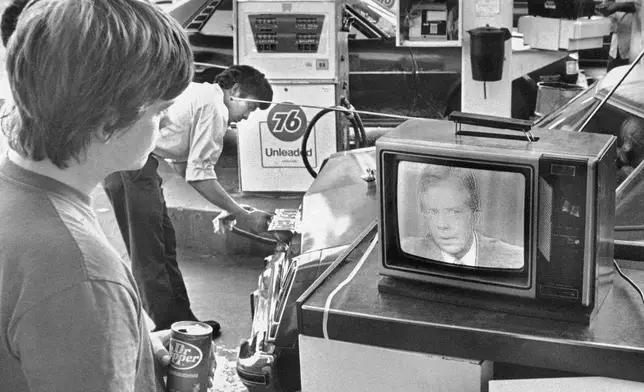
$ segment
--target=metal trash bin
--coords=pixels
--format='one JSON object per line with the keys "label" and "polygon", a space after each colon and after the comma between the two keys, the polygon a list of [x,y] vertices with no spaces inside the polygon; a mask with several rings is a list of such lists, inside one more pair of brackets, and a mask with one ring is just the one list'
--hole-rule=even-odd
{"label": "metal trash bin", "polygon": [[544,116],[557,109],[569,101],[583,91],[583,87],[577,85],[558,82],[538,82],[538,86],[535,115],[540,117]]}

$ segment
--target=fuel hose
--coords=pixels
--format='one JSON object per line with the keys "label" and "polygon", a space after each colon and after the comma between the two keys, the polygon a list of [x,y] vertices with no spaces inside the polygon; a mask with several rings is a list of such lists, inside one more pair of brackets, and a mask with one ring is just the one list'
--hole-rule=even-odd
{"label": "fuel hose", "polygon": [[314,178],[316,178],[318,173],[311,165],[306,154],[307,148],[308,140],[315,124],[326,114],[332,112],[341,111],[349,120],[354,131],[355,143],[355,148],[361,148],[366,146],[367,142],[365,129],[359,114],[354,111],[350,103],[345,98],[341,101],[344,106],[334,106],[323,109],[316,114],[309,123],[303,135],[300,154],[305,167],[309,173]]}

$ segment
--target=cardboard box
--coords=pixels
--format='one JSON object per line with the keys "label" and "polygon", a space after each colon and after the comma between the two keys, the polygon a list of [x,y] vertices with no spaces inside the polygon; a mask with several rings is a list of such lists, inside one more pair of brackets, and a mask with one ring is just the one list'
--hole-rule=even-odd
{"label": "cardboard box", "polygon": [[601,377],[573,377],[569,378],[552,378],[530,379],[502,380],[491,380],[489,383],[489,392],[514,392],[518,391],[525,392],[640,392],[644,390],[644,384],[642,383],[611,378]]}
{"label": "cardboard box", "polygon": [[393,391],[416,392],[438,391],[447,392],[455,391],[462,392],[486,392],[493,373],[493,361],[475,360],[449,357],[366,345],[299,335],[299,345],[302,392],[327,392],[331,391],[344,392],[389,392]]}
{"label": "cardboard box", "polygon": [[575,20],[538,17],[528,15],[519,18],[518,27],[518,31],[523,34],[524,43],[534,49],[555,50],[563,50],[574,51],[583,49],[600,48],[603,46],[603,37],[610,34],[611,24],[610,19],[603,17],[582,18]]}
{"label": "cardboard box", "polygon": [[560,20],[553,18],[545,18],[530,16],[523,16],[519,18],[518,25],[518,31],[523,34],[524,43],[534,49],[538,49],[551,50],[555,51],[559,50],[560,32]]}
{"label": "cardboard box", "polygon": [[560,19],[560,29],[559,48],[567,50],[577,50],[593,48],[601,48],[603,45],[603,37],[611,34],[611,23],[610,19],[602,17],[594,17],[590,19],[586,18],[575,20],[570,20]]}

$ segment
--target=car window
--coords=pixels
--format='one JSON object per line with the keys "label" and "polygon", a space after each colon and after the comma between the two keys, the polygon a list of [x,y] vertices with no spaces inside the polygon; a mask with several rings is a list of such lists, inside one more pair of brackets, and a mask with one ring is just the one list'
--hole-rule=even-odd
{"label": "car window", "polygon": [[[641,118],[629,112],[625,111],[618,107],[607,104],[606,103],[595,116],[593,116],[584,129],[584,132],[607,134],[615,136],[618,138],[618,148],[622,143],[622,134],[620,130],[622,125],[627,119],[634,118]],[[589,116],[585,116],[584,120]]]}
{"label": "car window", "polygon": [[578,132],[600,103],[612,92],[604,104],[588,122],[583,132],[610,134],[617,137],[617,155],[615,163],[616,183],[617,181],[616,198],[615,238],[619,240],[634,241],[644,241],[644,209],[640,207],[644,204],[644,93],[644,67],[637,67],[615,88],[630,66],[622,66],[614,69],[599,81],[565,105],[536,122],[534,126]]}
{"label": "car window", "polygon": [[[592,113],[601,102],[601,98],[591,89],[590,89],[565,106],[559,109],[554,113],[543,121],[538,123],[537,126],[549,129],[553,129],[569,131],[579,131]],[[583,132],[607,134],[618,137],[618,148],[623,143],[621,129],[622,125],[627,119],[634,118],[642,118],[630,111],[624,110],[623,105],[615,105],[615,102],[608,100],[599,110],[585,125]]]}
{"label": "car window", "polygon": [[644,241],[644,208],[641,208],[644,202],[644,163],[641,163],[616,190],[615,239],[627,241]]}
{"label": "car window", "polygon": [[595,98],[595,88],[589,88],[573,99],[566,104],[547,115],[536,122],[534,126],[550,129],[556,129],[573,131],[577,129],[582,125],[584,120],[590,115],[593,110],[601,101]]}
{"label": "car window", "polygon": [[[637,67],[620,82],[629,66],[625,66],[614,69],[601,80],[576,97],[570,102],[536,123],[536,126],[552,129],[575,131],[581,131],[585,132],[607,134],[617,137],[618,156],[617,161],[617,174],[618,186],[644,159],[644,96],[641,92],[644,88],[644,69]],[[606,102],[602,105],[597,113],[593,114],[602,101],[607,98]]]}

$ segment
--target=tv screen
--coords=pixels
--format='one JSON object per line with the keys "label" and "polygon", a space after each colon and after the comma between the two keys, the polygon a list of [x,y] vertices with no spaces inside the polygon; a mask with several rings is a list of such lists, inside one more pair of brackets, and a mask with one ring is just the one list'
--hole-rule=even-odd
{"label": "tv screen", "polygon": [[493,170],[446,164],[408,161],[399,161],[397,166],[396,207],[401,251],[423,262],[476,270],[518,271],[526,267],[525,252],[525,216],[526,178],[521,172],[500,170],[497,166]]}

